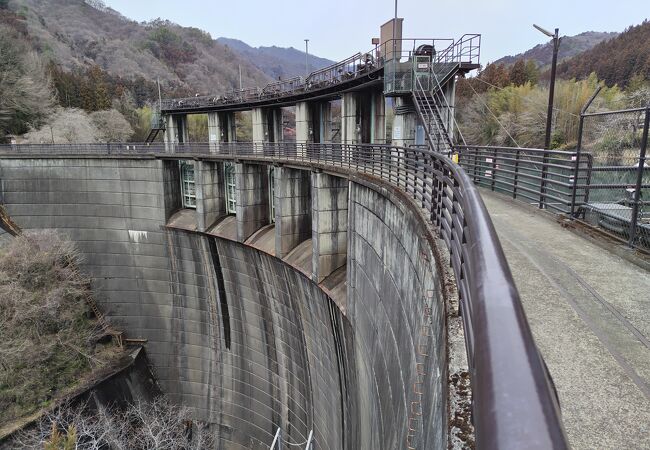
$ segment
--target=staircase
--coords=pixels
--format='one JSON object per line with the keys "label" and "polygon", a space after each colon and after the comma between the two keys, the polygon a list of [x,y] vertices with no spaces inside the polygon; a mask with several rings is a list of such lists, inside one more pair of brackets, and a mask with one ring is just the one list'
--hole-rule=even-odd
{"label": "staircase", "polygon": [[149,133],[146,139],[145,138],[145,143],[151,143],[155,140],[157,136],[160,131],[164,131],[164,129],[156,128],[152,128]]}
{"label": "staircase", "polygon": [[412,99],[419,118],[425,129],[426,138],[430,145],[435,151],[445,154],[451,154],[454,146],[452,133],[448,126],[449,122],[448,118],[453,116],[453,112],[441,88],[454,77],[460,66],[456,63],[433,63],[428,78],[416,78],[412,90]]}
{"label": "staircase", "polygon": [[165,127],[164,121],[160,112],[157,111],[152,114],[151,123],[151,129],[146,139],[145,138],[145,143],[153,143],[160,131],[164,133]]}
{"label": "staircase", "polygon": [[447,154],[452,152],[453,147],[452,139],[442,118],[439,107],[436,103],[436,100],[431,93],[424,91],[419,92],[413,92],[413,102],[421,122],[424,125],[426,138],[433,149],[441,153]]}

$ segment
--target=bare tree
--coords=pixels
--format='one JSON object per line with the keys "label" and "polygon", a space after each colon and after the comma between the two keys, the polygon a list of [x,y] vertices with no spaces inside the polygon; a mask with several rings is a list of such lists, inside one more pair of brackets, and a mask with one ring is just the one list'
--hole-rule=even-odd
{"label": "bare tree", "polygon": [[42,448],[55,437],[61,434],[74,437],[75,448],[81,450],[102,450],[107,448],[115,450],[148,450],[152,449],[169,450],[184,450],[190,448],[200,450],[213,448],[214,440],[207,426],[201,423],[192,423],[188,409],[171,404],[163,395],[149,401],[137,400],[124,410],[102,407],[93,411],[85,404],[77,406],[64,405],[43,416],[36,426],[29,430],[21,431],[12,438],[11,445],[23,448]]}
{"label": "bare tree", "polygon": [[97,111],[90,114],[90,118],[92,122],[98,130],[98,140],[101,142],[126,142],[134,133],[134,132],[130,124],[120,112],[114,109],[102,111]]}
{"label": "bare tree", "polygon": [[29,49],[25,42],[19,39],[15,31],[5,26],[0,23],[0,139],[4,138],[5,134],[10,133],[16,134],[23,133],[31,126],[41,125],[51,112],[55,101],[51,82],[43,64],[37,54]]}

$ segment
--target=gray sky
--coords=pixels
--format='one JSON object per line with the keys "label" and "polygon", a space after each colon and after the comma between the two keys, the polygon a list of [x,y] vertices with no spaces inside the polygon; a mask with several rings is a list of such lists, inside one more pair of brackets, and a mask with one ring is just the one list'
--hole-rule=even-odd
{"label": "gray sky", "polygon": [[[357,52],[369,50],[371,38],[379,36],[379,26],[394,15],[394,0],[302,0],[202,0],[105,0],[106,4],[130,18],[139,21],[161,18],[170,20],[184,26],[193,26],[209,32],[213,38],[226,37],[239,39],[253,46],[278,46],[304,49],[304,38],[310,38],[309,53],[335,60],[340,60]],[[536,23],[551,31],[558,26],[562,35],[573,35],[585,31],[623,31],[627,26],[639,24],[650,15],[649,0],[538,0],[534,2],[517,0],[398,0],[398,16],[404,18],[404,37],[457,38],[466,33],[479,33],[483,34],[481,62],[486,63],[508,54],[516,54],[549,39],[531,27]]]}

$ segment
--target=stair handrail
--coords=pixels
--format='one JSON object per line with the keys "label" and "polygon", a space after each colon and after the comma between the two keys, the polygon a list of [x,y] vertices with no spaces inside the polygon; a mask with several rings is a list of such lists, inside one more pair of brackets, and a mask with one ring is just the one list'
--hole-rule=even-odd
{"label": "stair handrail", "polygon": [[[463,144],[461,145],[467,145],[463,135],[460,129],[458,121],[457,121],[454,113],[451,116],[456,128],[458,131],[461,140]],[[430,68],[430,71],[433,76],[433,79],[435,79],[437,88],[437,92],[442,93],[442,86],[433,68],[433,63]],[[449,104],[445,95],[440,94],[448,110],[451,111],[452,108]]]}
{"label": "stair handrail", "polygon": [[[420,111],[420,106],[417,100],[417,94],[421,94],[421,97],[427,98],[429,93],[430,92],[424,89],[418,77],[415,77],[416,83],[419,90],[416,93],[416,89],[412,92],[416,108],[425,127],[425,130],[429,141],[433,146],[433,139],[431,135],[431,124],[425,119],[423,111]],[[440,119],[440,125],[442,130],[438,129],[437,137],[442,137],[444,142],[447,144],[448,148],[444,148],[450,153],[453,148],[453,144],[446,129],[445,125],[442,121],[442,117],[435,101],[433,103],[433,109],[427,99],[426,105],[433,114],[437,114]]]}

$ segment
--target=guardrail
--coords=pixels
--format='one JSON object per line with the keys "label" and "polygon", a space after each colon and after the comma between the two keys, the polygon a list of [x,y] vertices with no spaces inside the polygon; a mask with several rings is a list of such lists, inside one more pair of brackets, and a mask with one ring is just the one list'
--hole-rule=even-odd
{"label": "guardrail", "polygon": [[564,151],[506,147],[474,146],[458,146],[459,163],[477,185],[510,195],[515,199],[522,199],[541,208],[568,214],[574,206],[578,207],[584,204],[588,193],[588,186],[591,175],[591,155],[587,153],[582,154],[579,161],[577,151]]}
{"label": "guardrail", "polygon": [[213,95],[161,100],[161,111],[181,110],[248,103],[260,102],[278,99],[326,88],[361,77],[382,67],[377,48],[365,53],[358,53],[341,61],[311,73],[305,77],[301,76],[269,83],[263,87],[257,87],[241,89],[233,89],[224,93]]}
{"label": "guardrail", "polygon": [[196,157],[222,157],[308,165],[317,164],[382,180],[407,193],[430,220],[432,227],[445,242],[458,286],[473,393],[473,418],[477,448],[493,450],[511,448],[542,449],[565,449],[567,445],[551,380],[531,334],[518,293],[491,220],[470,175],[444,155],[426,149],[373,145],[260,143],[233,143],[216,146],[206,144],[179,144],[166,148],[162,145],[124,144],[0,146],[0,158],[18,155],[33,156],[76,155],[136,155]]}
{"label": "guardrail", "polygon": [[[454,147],[459,155],[459,162],[477,186],[506,194],[540,208],[575,219],[582,220],[585,224],[600,228],[612,237],[626,242],[628,246],[643,250],[650,249],[650,201],[644,199],[643,194],[650,192],[650,165],[646,162],[645,147],[619,164],[601,165],[602,152],[585,152],[579,147],[572,151],[550,150],[523,148],[483,146],[464,146]],[[647,145],[648,138],[646,130],[642,136]],[[645,120],[650,123],[650,112]]]}
{"label": "guardrail", "polygon": [[384,67],[386,55],[394,42],[402,49],[405,45],[410,47],[399,52],[399,58],[412,58],[419,46],[428,45],[433,49],[441,44],[443,49],[432,55],[432,62],[437,63],[462,63],[479,64],[481,34],[465,34],[459,40],[449,39],[407,39],[391,40],[364,53],[357,53],[343,60],[313,72],[308,75],[272,82],[263,87],[257,87],[241,89],[233,89],[219,94],[161,100],[161,111],[168,111],[207,108],[211,107],[273,100],[327,88],[362,76]]}

